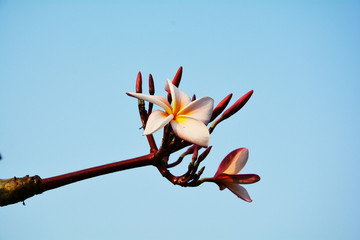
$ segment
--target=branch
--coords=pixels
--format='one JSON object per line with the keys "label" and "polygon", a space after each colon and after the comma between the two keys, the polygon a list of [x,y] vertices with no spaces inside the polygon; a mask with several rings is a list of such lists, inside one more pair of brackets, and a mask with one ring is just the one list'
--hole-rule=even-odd
{"label": "branch", "polygon": [[75,182],[111,173],[128,169],[151,165],[155,164],[154,154],[148,154],[143,156],[131,159],[108,164],[103,165],[82,170],[49,178],[42,179],[38,176],[29,177],[28,175],[22,178],[0,179],[0,206],[4,206],[24,201],[26,199],[49,190],[64,186]]}

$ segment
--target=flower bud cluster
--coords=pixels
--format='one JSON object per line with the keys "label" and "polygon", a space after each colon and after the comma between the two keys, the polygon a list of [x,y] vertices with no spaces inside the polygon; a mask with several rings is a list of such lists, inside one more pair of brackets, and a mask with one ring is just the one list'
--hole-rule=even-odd
{"label": "flower bud cluster", "polygon": [[[240,98],[232,105],[226,109],[232,97],[232,94],[227,95],[214,109],[214,100],[209,97],[202,97],[197,100],[195,95],[191,98],[185,93],[178,88],[182,77],[183,68],[181,66],[172,81],[166,80],[165,89],[167,93],[167,98],[160,96],[155,96],[154,80],[151,74],[149,76],[149,95],[142,94],[142,79],[140,71],[137,77],[135,93],[127,92],[128,95],[138,99],[139,111],[140,117],[143,124],[144,131],[143,135],[147,136],[151,150],[160,160],[156,162],[156,166],[164,177],[173,183],[184,187],[189,186],[195,187],[205,182],[213,182],[217,184],[221,190],[227,188],[241,199],[250,202],[252,201],[245,188],[239,184],[245,184],[254,183],[260,180],[259,176],[255,174],[238,174],[247,162],[249,153],[246,148],[240,148],[233,151],[224,158],[220,164],[217,172],[213,177],[200,179],[205,167],[198,170],[200,163],[205,160],[211,149],[211,145],[209,148],[210,135],[218,124],[237,113],[247,102],[253,94],[252,90],[247,93]],[[186,156],[192,154],[192,159],[188,166],[187,172],[180,176],[175,176],[170,173],[169,169],[180,164]],[[160,129],[164,129],[163,140],[160,148],[158,149],[152,134]],[[175,162],[169,163],[170,155],[175,152],[189,146],[190,146]],[[153,105],[154,104],[164,109],[152,111]],[[149,102],[148,110],[145,109],[144,101]],[[207,148],[198,156],[199,151],[202,147]],[[206,126],[211,122],[213,122],[209,128]]]}

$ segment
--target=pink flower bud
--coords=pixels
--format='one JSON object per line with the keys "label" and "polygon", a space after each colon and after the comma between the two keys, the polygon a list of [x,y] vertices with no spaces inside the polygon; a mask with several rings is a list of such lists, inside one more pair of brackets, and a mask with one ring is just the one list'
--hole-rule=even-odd
{"label": "pink flower bud", "polygon": [[187,149],[180,157],[183,158],[187,155],[192,154],[193,154],[193,153],[195,149],[196,147],[197,149],[197,145],[193,145]]}
{"label": "pink flower bud", "polygon": [[[182,74],[182,68],[181,65],[177,72],[172,82],[172,84],[176,86],[176,87],[180,87],[179,86],[181,80]],[[167,98],[169,103],[173,102],[172,101],[171,95],[170,93],[170,89],[167,89],[167,91],[165,87],[165,89],[167,92],[168,90],[168,93]]]}
{"label": "pink flower bud", "polygon": [[221,117],[222,119],[223,120],[228,118],[234,114],[242,108],[247,102],[250,98],[253,93],[253,90],[250,91],[244,95],[239,99],[230,107],[223,113]]}
{"label": "pink flower bud", "polygon": [[251,184],[260,181],[260,177],[256,174],[243,174],[233,175],[225,174],[221,174],[217,176],[216,179],[219,182],[229,183],[244,184]]}
{"label": "pink flower bud", "polygon": [[210,151],[212,147],[213,146],[209,146],[198,158],[199,161],[202,161],[206,158]]}
{"label": "pink flower bud", "polygon": [[223,99],[214,109],[212,113],[212,114],[211,118],[209,122],[213,121],[217,116],[221,114],[228,104],[231,99],[232,95],[232,93],[230,94]]}
{"label": "pink flower bud", "polygon": [[180,87],[179,86],[181,79],[182,75],[182,71],[183,69],[181,65],[177,72],[172,82],[176,87]]}
{"label": "pink flower bud", "polygon": [[139,72],[137,76],[136,85],[136,93],[142,93],[142,79],[141,72]]}
{"label": "pink flower bud", "polygon": [[252,201],[246,189],[239,184],[249,184],[257,182],[261,179],[257,174],[238,174],[242,169],[245,165],[248,159],[249,151],[245,148],[240,148],[235,150],[230,153],[224,158],[220,164],[218,169],[214,176],[215,177],[202,179],[202,181],[207,182],[213,182],[217,184],[220,188],[221,191],[227,188],[237,196],[242,199],[248,202]]}
{"label": "pink flower bud", "polygon": [[151,74],[149,74],[149,93],[150,95],[154,95],[155,91],[153,78]]}

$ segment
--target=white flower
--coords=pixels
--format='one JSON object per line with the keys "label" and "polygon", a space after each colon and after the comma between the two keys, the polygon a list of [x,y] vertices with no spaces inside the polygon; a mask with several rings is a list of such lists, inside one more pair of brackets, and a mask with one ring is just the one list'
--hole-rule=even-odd
{"label": "white flower", "polygon": [[148,135],[157,131],[169,123],[170,123],[175,134],[182,139],[202,147],[207,147],[210,139],[210,135],[206,126],[211,118],[214,101],[211,97],[203,97],[192,102],[189,96],[172,84],[168,79],[165,88],[166,89],[170,89],[173,107],[164,97],[160,96],[147,95],[139,93],[126,93],[130,96],[156,104],[166,111],[157,110],[151,113],[146,124],[144,135]]}

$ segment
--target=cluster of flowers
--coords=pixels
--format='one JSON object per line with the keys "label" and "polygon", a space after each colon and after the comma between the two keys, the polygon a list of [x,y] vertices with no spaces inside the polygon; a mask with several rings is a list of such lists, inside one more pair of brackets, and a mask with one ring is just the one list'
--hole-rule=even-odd
{"label": "cluster of flowers", "polygon": [[[195,144],[185,154],[194,153],[196,147],[196,158],[197,156],[197,150],[203,147],[208,147],[211,134],[217,124],[233,115],[244,106],[251,96],[254,91],[250,91],[238,100],[229,108],[208,128],[207,125],[218,117],[224,111],[232,96],[231,93],[214,108],[214,100],[209,97],[203,97],[198,99],[192,98],[178,88],[181,78],[182,68],[180,68],[172,83],[168,78],[165,85],[165,89],[168,93],[168,98],[153,95],[154,93],[152,76],[149,77],[150,83],[150,95],[142,94],[141,83],[141,76],[139,72],[136,88],[136,93],[128,92],[127,94],[142,101],[146,101],[150,103],[149,108],[154,104],[162,108],[163,110],[148,111],[148,116],[143,123],[145,128],[143,134],[148,136],[163,128],[170,129],[170,132],[174,134],[174,138],[181,139],[184,143]],[[249,184],[254,183],[260,180],[259,176],[255,174],[238,174],[245,165],[248,159],[249,153],[246,148],[240,148],[231,152],[222,160],[217,171],[214,176],[210,178],[196,179],[196,184],[192,186],[199,185],[204,182],[215,182],[220,188],[220,190],[227,188],[237,196],[242,199],[248,202],[252,201],[246,189],[239,184]],[[210,149],[209,147],[206,156]]]}

